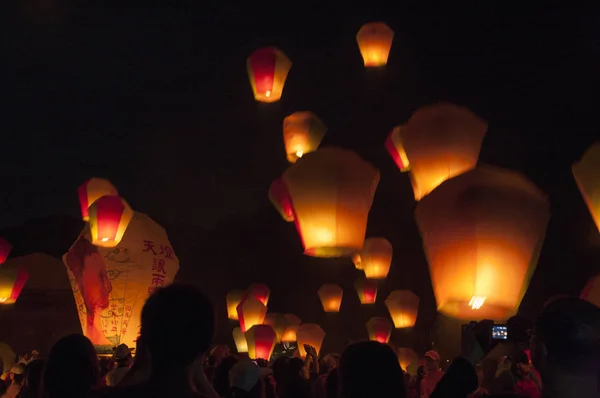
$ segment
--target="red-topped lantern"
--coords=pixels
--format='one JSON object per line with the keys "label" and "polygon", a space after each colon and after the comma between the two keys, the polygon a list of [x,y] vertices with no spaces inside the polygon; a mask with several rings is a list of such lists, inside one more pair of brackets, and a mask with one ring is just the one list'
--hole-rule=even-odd
{"label": "red-topped lantern", "polygon": [[89,209],[90,221],[90,232],[93,245],[101,247],[110,248],[117,246],[121,240],[134,214],[127,202],[123,199],[117,196],[103,196],[92,203]]}
{"label": "red-topped lantern", "polygon": [[241,331],[245,333],[248,330],[253,326],[263,323],[267,310],[266,306],[259,300],[252,295],[249,295],[241,301],[237,308],[238,317]]}
{"label": "red-topped lantern", "polygon": [[246,333],[246,339],[248,346],[248,355],[252,360],[260,359],[269,360],[273,351],[276,341],[276,333],[270,325],[253,325]]}
{"label": "red-topped lantern", "polygon": [[0,267],[0,305],[6,305],[15,303],[28,279],[28,274],[24,269],[14,266],[5,265],[5,266]]}
{"label": "red-topped lantern", "polygon": [[272,47],[265,47],[256,50],[247,58],[247,67],[250,83],[256,100],[260,102],[271,103],[280,100],[287,76],[292,65],[290,59],[279,49]]}
{"label": "red-topped lantern", "polygon": [[2,237],[0,237],[0,264],[3,264],[7,259],[12,249],[12,245],[9,241]]}
{"label": "red-topped lantern", "polygon": [[267,307],[270,296],[270,289],[264,284],[251,284],[243,296],[252,295],[260,301]]}
{"label": "red-topped lantern", "polygon": [[375,280],[364,279],[360,278],[355,283],[355,287],[360,300],[361,304],[373,304],[376,302],[378,286]]}
{"label": "red-topped lantern", "polygon": [[91,178],[84,182],[78,189],[78,193],[82,217],[84,221],[88,222],[90,219],[88,208],[98,199],[104,196],[118,196],[118,192],[111,182],[106,179],[100,178]]}
{"label": "red-topped lantern", "polygon": [[366,323],[366,327],[369,335],[370,340],[377,341],[381,343],[388,343],[391,336],[393,325],[387,318],[383,317],[373,317]]}
{"label": "red-topped lantern", "polygon": [[339,312],[342,300],[343,294],[343,289],[339,286],[335,284],[325,284],[318,290],[318,294],[325,312]]}

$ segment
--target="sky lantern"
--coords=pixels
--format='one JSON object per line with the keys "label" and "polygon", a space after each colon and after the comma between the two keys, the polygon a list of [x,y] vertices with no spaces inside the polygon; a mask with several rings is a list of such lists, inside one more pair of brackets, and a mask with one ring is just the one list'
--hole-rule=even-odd
{"label": "sky lantern", "polygon": [[234,328],[232,333],[237,352],[240,353],[247,353],[248,351],[248,344],[246,339],[246,335],[243,333],[239,327],[235,327],[237,328]]}
{"label": "sky lantern", "polygon": [[134,214],[133,211],[125,200],[117,196],[103,196],[92,203],[89,209],[90,220],[89,225],[92,242],[94,245],[105,248],[112,248],[117,246],[123,237],[128,226]]}
{"label": "sky lantern", "polygon": [[3,264],[7,259],[12,249],[12,245],[9,241],[2,237],[0,237],[0,264]]}
{"label": "sky lantern", "polygon": [[600,140],[591,146],[585,153],[579,162],[575,163],[572,168],[574,176],[581,194],[583,197],[599,231],[600,231]]}
{"label": "sky lantern", "polygon": [[0,305],[5,305],[14,304],[18,298],[29,277],[28,273],[23,269],[22,269],[17,266],[7,265],[3,265],[0,269]]}
{"label": "sky lantern", "polygon": [[318,356],[319,353],[326,334],[322,328],[318,325],[313,323],[309,323],[300,325],[300,326],[297,332],[297,339],[299,354],[302,358],[306,357],[306,352],[304,348],[304,344],[306,344],[314,347]]}
{"label": "sky lantern", "polygon": [[286,222],[294,222],[295,218],[293,206],[291,197],[290,197],[284,182],[282,178],[278,178],[274,180],[270,186],[268,194],[270,202],[272,203],[275,208]]}
{"label": "sky lantern", "polygon": [[234,290],[227,293],[226,298],[226,302],[227,308],[228,318],[234,320],[238,320],[237,307],[241,301],[245,293],[244,291],[240,290]]}
{"label": "sky lantern", "polygon": [[599,307],[600,307],[600,274],[599,274],[591,278],[582,291],[580,297],[585,300],[586,300]]}
{"label": "sky lantern", "polygon": [[256,50],[247,58],[247,69],[254,96],[256,101],[267,103],[275,102],[280,100],[287,76],[292,66],[290,59],[279,49],[272,47],[264,47]]}
{"label": "sky lantern", "polygon": [[102,178],[90,178],[78,187],[78,193],[82,217],[84,221],[88,222],[90,218],[88,209],[96,200],[104,196],[118,196],[118,191],[109,180]]}
{"label": "sky lantern", "polygon": [[406,371],[406,370],[413,362],[417,357],[416,353],[413,349],[405,347],[399,347],[396,351],[401,368]]}
{"label": "sky lantern", "polygon": [[240,325],[240,328],[244,333],[253,326],[259,324],[263,323],[267,310],[265,305],[253,295],[249,295],[241,301],[237,308],[238,317]]}
{"label": "sky lantern", "polygon": [[358,256],[354,256],[354,261],[358,261],[361,268],[365,273],[366,278],[371,279],[385,279],[389,272],[392,260],[393,250],[391,243],[387,239],[380,237],[375,237],[366,239],[363,247]]}
{"label": "sky lantern", "polygon": [[280,342],[297,342],[297,332],[300,326],[301,322],[300,318],[293,314],[285,314],[286,322],[287,322],[286,327]]}
{"label": "sky lantern", "polygon": [[252,295],[260,301],[267,307],[270,296],[270,289],[264,284],[252,284],[247,289],[244,296],[248,295]]}
{"label": "sky lantern", "polygon": [[307,111],[295,112],[284,118],[283,125],[283,135],[287,158],[290,163],[294,163],[305,154],[317,150],[327,130],[327,128],[319,118],[311,112]]}
{"label": "sky lantern", "polygon": [[343,289],[339,286],[335,284],[325,284],[318,290],[318,294],[325,312],[339,312],[342,300],[343,294]]}
{"label": "sky lantern", "polygon": [[115,247],[107,248],[94,245],[91,232],[94,216],[92,211],[92,218],[63,258],[74,295],[83,333],[87,337],[92,341],[99,353],[112,353],[112,349],[120,344],[126,344],[130,347],[134,347],[139,333],[141,310],[148,297],[157,289],[172,283],[179,269],[179,261],[170,243],[165,229],[145,214],[135,212],[121,242]]}
{"label": "sky lantern", "polygon": [[356,38],[364,63],[364,67],[377,67],[386,65],[391,48],[394,36],[394,32],[384,22],[372,22],[362,26],[357,35]]}
{"label": "sky lantern", "polygon": [[366,323],[366,327],[369,335],[369,339],[375,341],[386,344],[389,340],[391,336],[393,326],[391,321],[384,317],[373,317]]}
{"label": "sky lantern", "polygon": [[504,322],[516,313],[536,266],[550,216],[547,198],[531,181],[516,172],[488,166],[481,166],[445,182],[419,203],[415,212],[416,221],[421,234],[439,312],[445,315],[464,320],[490,319]]}
{"label": "sky lantern", "polygon": [[285,198],[285,203],[290,203],[297,229],[303,243],[306,255],[317,257],[349,257],[360,250],[363,246],[368,216],[379,180],[379,171],[352,151],[333,147],[326,147],[305,155],[289,168],[282,176],[279,185],[280,192],[285,187],[286,194],[281,194],[280,198]]}
{"label": "sky lantern", "polygon": [[285,315],[280,313],[267,312],[263,324],[268,325],[272,327],[276,334],[277,342],[280,343],[288,325],[287,319]]}
{"label": "sky lantern", "polygon": [[385,302],[394,324],[395,328],[405,328],[414,326],[417,318],[419,303],[419,297],[411,291],[405,290],[396,290],[391,292]]}
{"label": "sky lantern", "polygon": [[[487,130],[487,122],[464,107],[448,103],[436,103],[419,108],[412,115],[406,124],[392,131],[386,143],[386,147],[397,164],[400,158],[400,171],[408,171],[413,187],[415,199],[420,200],[443,182],[474,168],[477,163],[483,139]],[[407,158],[405,163],[403,157]]]}
{"label": "sky lantern", "polygon": [[246,339],[248,346],[248,355],[252,360],[260,359],[269,360],[273,351],[276,341],[276,333],[270,325],[253,325],[246,333]]}
{"label": "sky lantern", "polygon": [[361,304],[373,304],[376,302],[377,292],[378,287],[376,281],[367,279],[359,278],[355,283],[355,287],[360,300]]}

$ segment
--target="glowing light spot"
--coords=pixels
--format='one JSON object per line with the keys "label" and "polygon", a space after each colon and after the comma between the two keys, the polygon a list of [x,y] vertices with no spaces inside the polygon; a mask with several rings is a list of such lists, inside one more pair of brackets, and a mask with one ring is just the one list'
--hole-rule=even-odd
{"label": "glowing light spot", "polygon": [[103,242],[106,242],[110,239],[108,237],[104,237],[100,240]]}
{"label": "glowing light spot", "polygon": [[303,151],[300,150],[296,152],[296,156],[299,158],[301,158],[303,155]]}
{"label": "glowing light spot", "polygon": [[265,93],[265,94],[266,97],[270,97],[271,93],[270,89],[269,91],[268,89]]}
{"label": "glowing light spot", "polygon": [[477,310],[481,308],[483,305],[487,297],[473,296],[470,301],[469,304],[473,310]]}

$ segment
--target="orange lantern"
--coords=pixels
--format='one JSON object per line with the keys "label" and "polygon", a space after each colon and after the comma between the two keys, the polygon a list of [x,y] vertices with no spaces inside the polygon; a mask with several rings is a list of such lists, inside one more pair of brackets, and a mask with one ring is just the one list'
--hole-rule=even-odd
{"label": "orange lantern", "polygon": [[248,295],[245,299],[243,299],[237,307],[237,312],[241,331],[245,333],[249,329],[253,326],[263,323],[267,309],[264,304],[252,295]]}
{"label": "orange lantern", "polygon": [[263,324],[268,325],[272,327],[276,334],[277,342],[280,343],[285,332],[287,328],[288,322],[286,317],[284,314],[268,312],[265,317]]}
{"label": "orange lantern", "polygon": [[117,190],[109,180],[101,178],[91,178],[84,182],[78,189],[78,193],[82,217],[84,221],[88,222],[90,219],[88,208],[98,199],[104,196],[118,196]]}
{"label": "orange lantern", "polygon": [[365,269],[364,268],[362,263],[362,259],[360,253],[356,253],[352,256],[352,260],[354,264],[356,269],[361,270]]}
{"label": "orange lantern", "polygon": [[89,209],[90,222],[90,231],[93,245],[106,248],[111,248],[117,246],[121,240],[133,216],[133,211],[124,199],[117,196],[103,196],[92,203]]}
{"label": "orange lantern", "polygon": [[321,120],[311,112],[305,111],[301,112],[295,112],[285,118],[283,122],[283,135],[287,158],[290,163],[294,163],[305,154],[317,150],[327,130],[327,128]]}
{"label": "orange lantern", "polygon": [[368,215],[379,180],[379,171],[352,151],[330,147],[320,149],[304,156],[288,169],[281,178],[280,190],[285,186],[286,194],[279,195],[290,202],[297,229],[303,243],[306,255],[317,257],[343,257],[350,256],[361,249],[363,245]]}
{"label": "orange lantern", "polygon": [[572,168],[574,176],[580,191],[583,197],[599,231],[600,231],[600,144],[599,140],[589,148],[579,162],[575,163]]}
{"label": "orange lantern", "polygon": [[304,344],[309,345],[314,347],[318,356],[324,339],[326,334],[320,326],[316,324],[312,323],[307,324],[302,324],[299,328],[297,332],[297,342],[298,346],[299,354],[302,358],[306,357],[306,352],[304,348]]}
{"label": "orange lantern", "polygon": [[599,307],[600,307],[600,274],[592,278],[586,285],[582,291],[580,297],[585,300],[586,300]]}
{"label": "orange lantern", "polygon": [[238,320],[237,307],[242,300],[244,296],[245,292],[241,290],[234,290],[227,293],[226,298],[226,302],[227,308],[228,318],[234,320]]}
{"label": "orange lantern", "polygon": [[276,334],[272,327],[268,325],[253,325],[246,333],[246,338],[248,346],[248,356],[252,359],[263,359],[268,361],[270,358],[276,343]]}
{"label": "orange lantern", "polygon": [[247,353],[248,351],[248,345],[245,334],[243,333],[239,327],[235,327],[237,328],[234,328],[232,333],[237,352],[240,353]]}
{"label": "orange lantern", "polygon": [[355,287],[359,297],[361,304],[373,304],[376,302],[377,292],[378,287],[376,281],[367,279],[358,279],[355,283]]}
{"label": "orange lantern", "polygon": [[417,357],[416,353],[413,349],[405,347],[401,347],[396,350],[396,351],[401,368],[406,371],[406,370],[414,361]]}
{"label": "orange lantern", "polygon": [[402,159],[400,169],[404,172],[410,164],[410,176],[413,187],[415,199],[419,200],[429,193],[444,181],[470,170],[476,166],[483,138],[487,130],[487,122],[473,113],[467,108],[448,103],[438,103],[431,105],[425,106],[416,110],[405,125],[393,130],[387,142],[386,146],[397,163],[402,157],[406,157],[406,163]]}
{"label": "orange lantern", "polygon": [[260,102],[271,103],[280,100],[287,76],[292,65],[292,63],[286,55],[278,49],[273,47],[266,47],[255,50],[247,59],[247,68],[251,86],[256,100]]}
{"label": "orange lantern", "polygon": [[392,260],[393,250],[391,243],[385,238],[378,237],[376,238],[369,238],[365,240],[364,245],[359,254],[354,257],[355,265],[357,260],[359,264],[357,268],[362,269],[365,273],[366,278],[371,279],[385,279],[389,272]]}
{"label": "orange lantern", "polygon": [[252,295],[260,301],[266,306],[267,306],[270,296],[270,290],[267,285],[261,284],[251,284],[246,291],[244,296],[248,295]]}
{"label": "orange lantern", "polygon": [[318,294],[325,312],[339,312],[342,300],[343,294],[343,289],[339,286],[335,284],[325,284],[318,290]]}
{"label": "orange lantern", "polygon": [[21,269],[17,266],[10,266],[6,265],[1,267],[0,268],[0,305],[5,305],[14,304],[18,298],[24,286],[28,279],[28,273],[23,269]]}
{"label": "orange lantern", "polygon": [[394,36],[394,32],[383,22],[374,22],[372,23],[368,23],[362,26],[357,35],[356,38],[364,63],[364,67],[377,67],[386,65],[391,48]]}
{"label": "orange lantern", "polygon": [[286,322],[287,323],[286,328],[281,339],[281,342],[297,342],[297,332],[300,326],[301,322],[300,318],[293,314],[285,314]]}
{"label": "orange lantern", "polygon": [[419,304],[419,297],[412,292],[407,290],[396,290],[391,292],[385,302],[386,305],[396,328],[405,328],[414,326],[417,317]]}
{"label": "orange lantern", "polygon": [[392,330],[392,324],[387,318],[383,317],[373,317],[366,323],[366,327],[369,335],[370,340],[377,341],[384,344],[388,343],[391,336]]}
{"label": "orange lantern", "polygon": [[3,264],[7,259],[12,249],[12,245],[9,241],[2,237],[0,237],[0,264]]}
{"label": "orange lantern", "polygon": [[465,320],[489,319],[503,321],[514,315],[528,286],[530,278],[535,269],[549,219],[549,205],[545,196],[533,183],[518,173],[489,166],[480,167],[451,179],[441,185],[419,203],[414,214],[422,237],[439,313]]}
{"label": "orange lantern", "polygon": [[295,219],[294,211],[292,201],[290,197],[284,182],[281,178],[277,178],[279,179],[274,180],[270,186],[268,194],[270,201],[285,221],[289,222],[293,222]]}

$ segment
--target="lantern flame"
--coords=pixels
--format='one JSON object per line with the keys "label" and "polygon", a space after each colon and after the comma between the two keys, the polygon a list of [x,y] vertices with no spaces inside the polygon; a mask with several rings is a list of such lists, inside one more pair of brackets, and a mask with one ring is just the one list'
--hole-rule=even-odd
{"label": "lantern flame", "polygon": [[469,306],[471,306],[472,309],[476,310],[480,309],[483,305],[485,301],[486,297],[474,296],[470,299]]}
{"label": "lantern flame", "polygon": [[303,151],[297,151],[296,154],[297,157],[300,158],[303,156]]}

